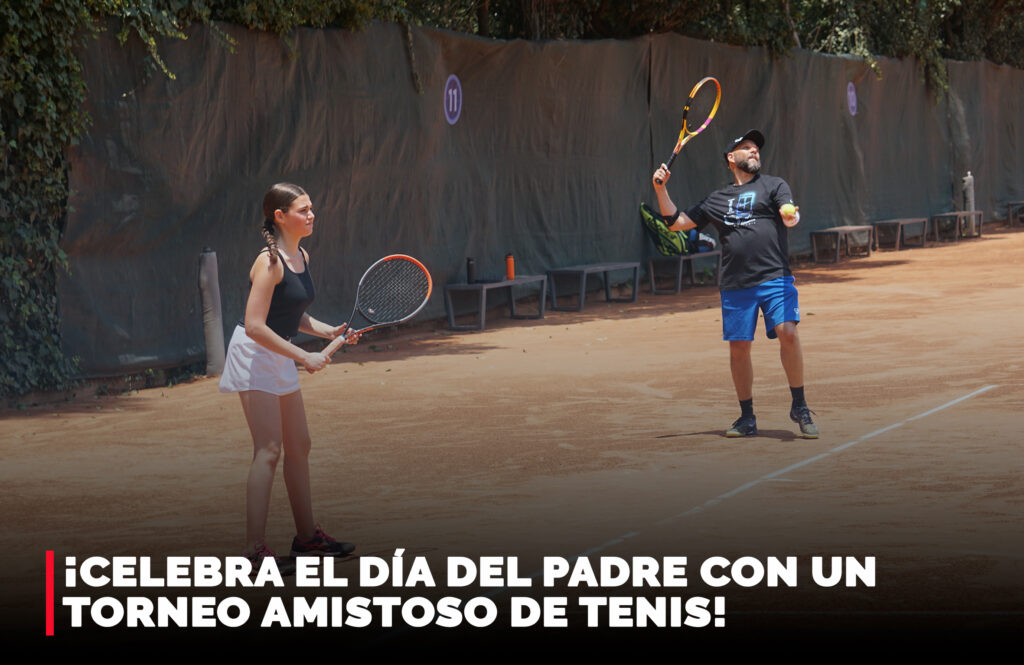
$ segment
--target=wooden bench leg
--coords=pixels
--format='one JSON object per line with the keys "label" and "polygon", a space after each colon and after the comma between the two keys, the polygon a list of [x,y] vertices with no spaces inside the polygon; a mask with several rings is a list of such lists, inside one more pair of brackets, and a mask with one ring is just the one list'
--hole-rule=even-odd
{"label": "wooden bench leg", "polygon": [[446,288],[445,293],[445,304],[448,316],[449,328],[453,330],[463,331],[468,330],[483,330],[485,325],[486,307],[486,289],[480,289],[478,299],[478,309],[477,324],[459,325],[455,323],[455,306],[450,292]]}
{"label": "wooden bench leg", "polygon": [[[689,267],[688,271],[691,285],[696,286],[696,259],[705,258],[713,258],[710,256],[705,257],[702,253],[700,252],[683,257],[688,263]],[[721,286],[721,263],[722,257],[721,253],[716,251],[713,255],[715,262],[715,272],[716,286]]]}
{"label": "wooden bench leg", "polygon": [[648,263],[651,288],[651,293],[655,295],[678,294],[682,288],[682,284],[683,264],[686,258],[682,256],[676,257],[664,257],[660,262],[667,263],[673,258],[675,259],[674,290],[659,290],[656,285],[656,267],[658,260],[651,258]]}
{"label": "wooden bench leg", "polygon": [[451,297],[450,292],[446,289],[444,294],[445,298],[445,304],[447,312],[449,325],[450,329],[455,329],[455,325],[454,308]]}
{"label": "wooden bench leg", "polygon": [[612,298],[610,288],[609,271],[604,271],[603,273],[605,296],[607,302],[635,302],[637,298],[638,292],[639,264],[632,268],[633,272],[632,296],[623,298]]}
{"label": "wooden bench leg", "polygon": [[486,306],[486,289],[480,289],[479,304],[479,324],[478,329],[483,330],[485,326]]}
{"label": "wooden bench leg", "polygon": [[538,306],[538,314],[519,314],[516,309],[516,300],[513,291],[513,286],[508,286],[508,293],[510,309],[510,318],[515,319],[540,319],[544,318],[545,312],[546,286],[546,279],[540,282]]}
{"label": "wooden bench leg", "polygon": [[516,312],[515,299],[513,291],[513,288],[510,284],[507,288],[507,293],[509,308],[509,317],[514,319],[516,316]]}
{"label": "wooden bench leg", "polygon": [[[585,271],[580,271],[578,302],[576,306],[562,306],[558,304],[557,283],[559,275],[555,274],[550,274],[551,309],[557,311],[579,311],[583,310],[585,302],[586,286],[586,280],[587,276]],[[562,275],[568,276],[572,276],[573,273],[562,273]]]}

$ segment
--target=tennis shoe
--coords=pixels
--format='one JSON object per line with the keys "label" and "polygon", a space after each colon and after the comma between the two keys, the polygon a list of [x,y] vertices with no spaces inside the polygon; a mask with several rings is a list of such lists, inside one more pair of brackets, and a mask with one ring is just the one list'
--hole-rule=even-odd
{"label": "tennis shoe", "polygon": [[350,555],[356,549],[354,544],[346,542],[338,541],[327,535],[318,525],[313,537],[307,541],[302,540],[298,535],[293,540],[291,552],[291,557],[306,556],[336,557]]}
{"label": "tennis shoe", "polygon": [[274,558],[276,562],[279,573],[283,576],[290,576],[295,574],[296,566],[292,559],[285,557],[278,557],[261,541],[256,545],[255,550],[251,552],[247,551],[242,554],[252,563],[252,576],[255,577],[259,570],[262,564],[262,559],[267,558]]}
{"label": "tennis shoe", "polygon": [[750,436],[756,436],[758,433],[756,423],[756,416],[752,415],[748,416],[742,416],[734,422],[730,429],[726,431],[725,436],[731,438]]}
{"label": "tennis shoe", "polygon": [[791,420],[798,423],[803,438],[810,439],[815,439],[819,437],[819,430],[810,415],[815,413],[805,405],[804,406],[794,407],[791,409],[790,416]]}

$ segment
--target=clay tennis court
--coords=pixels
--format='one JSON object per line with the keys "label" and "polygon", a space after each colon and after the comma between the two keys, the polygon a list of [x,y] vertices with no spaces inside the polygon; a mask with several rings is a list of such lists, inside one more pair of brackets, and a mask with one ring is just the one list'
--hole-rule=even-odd
{"label": "clay tennis court", "polygon": [[[642,294],[636,303],[605,303],[593,295],[582,314],[551,313],[541,321],[514,321],[492,314],[486,332],[453,335],[440,326],[419,326],[399,336],[365,340],[325,371],[302,379],[312,438],[313,509],[328,532],[358,544],[357,554],[390,557],[397,547],[440,562],[448,555],[517,555],[526,574],[538,568],[541,556],[686,556],[695,564],[708,556],[813,556],[877,556],[876,588],[706,589],[694,582],[684,595],[725,595],[725,629],[701,628],[701,640],[724,645],[737,632],[767,629],[783,640],[814,630],[879,634],[989,635],[1024,621],[1024,443],[1024,373],[1019,334],[1024,327],[1024,233],[993,228],[981,239],[847,260],[835,266],[797,267],[808,396],[823,435],[817,440],[797,439],[777,347],[759,332],[754,348],[757,438],[725,439],[722,432],[738,415],[714,288],[688,289],[676,297]],[[245,477],[252,445],[236,395],[219,395],[215,378],[189,384],[3,411],[3,576],[5,625],[41,635],[43,555],[234,555],[242,552]],[[279,470],[268,528],[268,545],[287,551],[293,529]]]}

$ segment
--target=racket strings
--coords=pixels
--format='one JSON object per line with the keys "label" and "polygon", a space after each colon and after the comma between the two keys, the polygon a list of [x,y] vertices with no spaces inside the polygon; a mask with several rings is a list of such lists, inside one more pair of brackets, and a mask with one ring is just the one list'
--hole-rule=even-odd
{"label": "racket strings", "polygon": [[695,135],[707,127],[717,111],[721,95],[720,86],[715,79],[709,77],[700,82],[692,92],[687,104],[685,123],[686,123],[686,134]]}
{"label": "racket strings", "polygon": [[394,259],[381,262],[364,276],[357,295],[357,308],[366,319],[374,323],[382,323],[399,321],[415,313],[424,303],[430,292],[430,280],[424,270],[411,261],[403,259]]}

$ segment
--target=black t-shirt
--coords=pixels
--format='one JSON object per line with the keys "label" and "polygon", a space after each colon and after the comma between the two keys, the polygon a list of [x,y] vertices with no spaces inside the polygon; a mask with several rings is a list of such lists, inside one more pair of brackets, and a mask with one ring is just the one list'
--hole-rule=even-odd
{"label": "black t-shirt", "polygon": [[777,177],[759,174],[743,186],[733,184],[712,193],[685,213],[702,230],[710,223],[718,232],[723,252],[721,290],[734,290],[752,287],[782,276],[791,276],[788,260],[788,230],[782,222],[778,210],[783,204],[792,203],[791,190],[785,181]]}

